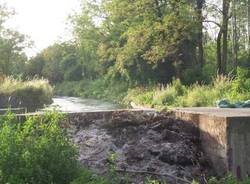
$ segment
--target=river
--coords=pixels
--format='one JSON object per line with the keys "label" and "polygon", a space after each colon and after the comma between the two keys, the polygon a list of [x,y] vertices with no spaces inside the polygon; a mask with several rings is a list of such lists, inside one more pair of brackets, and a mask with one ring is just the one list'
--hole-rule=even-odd
{"label": "river", "polygon": [[99,100],[90,99],[86,99],[77,97],[55,97],[53,98],[53,102],[49,107],[45,108],[51,110],[53,109],[64,112],[83,112],[92,111],[111,110],[115,110],[123,108],[120,105],[112,103]]}

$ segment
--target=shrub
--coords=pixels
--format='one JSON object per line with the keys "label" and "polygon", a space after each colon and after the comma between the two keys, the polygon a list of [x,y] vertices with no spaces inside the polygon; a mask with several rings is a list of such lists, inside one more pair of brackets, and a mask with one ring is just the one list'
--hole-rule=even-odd
{"label": "shrub", "polygon": [[109,182],[105,179],[89,171],[84,169],[84,171],[82,168],[80,176],[69,184],[110,184],[110,182]]}
{"label": "shrub", "polygon": [[71,143],[67,137],[66,132],[59,127],[59,122],[62,117],[58,114],[48,114],[42,117],[32,117],[28,119],[21,125],[15,118],[14,115],[9,114],[1,119],[0,134],[0,183],[21,184],[43,184],[47,183],[60,184],[68,184],[79,175],[79,168],[77,160],[78,156],[76,148]]}
{"label": "shrub", "polygon": [[235,80],[232,81],[231,91],[229,95],[231,99],[240,100],[245,100],[250,99],[250,83],[249,72],[247,69],[239,68],[237,70],[237,75],[235,79]]}

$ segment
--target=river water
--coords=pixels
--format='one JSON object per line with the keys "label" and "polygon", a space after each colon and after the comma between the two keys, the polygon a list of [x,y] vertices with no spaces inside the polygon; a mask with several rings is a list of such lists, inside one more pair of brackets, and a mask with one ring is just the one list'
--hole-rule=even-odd
{"label": "river water", "polygon": [[111,110],[115,110],[123,108],[119,105],[112,103],[99,100],[90,99],[86,99],[77,97],[54,97],[53,100],[53,104],[46,108],[46,110],[51,110],[53,109],[64,112],[85,112],[92,111]]}
{"label": "river water", "polygon": [[53,103],[46,109],[53,109],[64,112],[84,112],[93,111],[112,110],[120,109],[123,108],[119,105],[113,103],[107,102],[100,100],[88,99],[77,97],[54,97],[53,99]]}

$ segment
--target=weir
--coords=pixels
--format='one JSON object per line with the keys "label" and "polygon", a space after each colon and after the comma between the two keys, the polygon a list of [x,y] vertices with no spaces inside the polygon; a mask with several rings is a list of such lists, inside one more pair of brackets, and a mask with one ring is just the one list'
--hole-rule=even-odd
{"label": "weir", "polygon": [[228,172],[232,173],[240,179],[249,176],[250,172],[250,109],[229,109],[207,108],[179,108],[174,110],[176,118],[182,119],[192,123],[200,130],[200,138],[203,150],[209,158],[214,168],[218,174],[222,175]]}
{"label": "weir", "polygon": [[[243,178],[249,176],[250,170],[250,109],[229,109],[207,108],[177,108],[173,112],[167,116],[173,116],[178,119],[184,120],[188,124],[190,124],[198,129],[199,133],[198,134],[201,144],[202,150],[208,158],[214,169],[218,175],[223,175],[230,172],[239,178]],[[72,124],[82,127],[86,127],[92,123],[99,124],[115,127],[125,126],[127,125],[145,123],[149,117],[153,117],[157,112],[153,110],[110,110],[106,111],[83,112],[73,113],[67,113],[66,121],[68,122],[66,126]],[[21,119],[25,118],[28,116],[35,116],[43,114],[41,113],[33,113],[31,114],[21,114],[16,116]]]}

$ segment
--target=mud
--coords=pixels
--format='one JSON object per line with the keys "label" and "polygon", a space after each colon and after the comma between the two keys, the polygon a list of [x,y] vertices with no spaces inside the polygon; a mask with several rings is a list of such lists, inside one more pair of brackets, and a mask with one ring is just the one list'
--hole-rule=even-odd
{"label": "mud", "polygon": [[68,126],[69,134],[74,143],[79,147],[80,153],[79,161],[85,166],[102,175],[110,177],[110,175],[119,183],[136,183],[134,184],[146,183],[147,178],[156,179],[160,181],[166,181],[171,184],[174,183],[190,183],[194,178],[202,183],[204,178],[210,171],[207,160],[200,149],[199,134],[198,130],[190,124],[186,122],[172,118],[170,114],[145,113],[137,115],[132,113],[124,112],[118,112],[113,114],[110,122],[104,122],[101,120],[84,120],[90,122],[76,123],[71,122]]}

